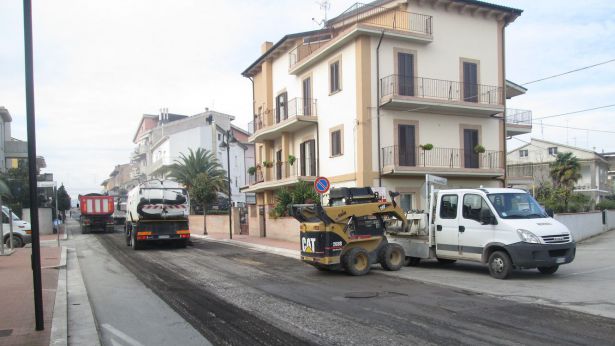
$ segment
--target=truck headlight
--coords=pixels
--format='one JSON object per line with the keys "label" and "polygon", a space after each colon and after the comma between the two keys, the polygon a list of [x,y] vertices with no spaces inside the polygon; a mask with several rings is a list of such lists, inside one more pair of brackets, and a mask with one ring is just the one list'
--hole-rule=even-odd
{"label": "truck headlight", "polygon": [[519,237],[523,242],[530,243],[535,243],[539,244],[540,243],[540,239],[530,231],[522,229],[517,229],[517,233]]}

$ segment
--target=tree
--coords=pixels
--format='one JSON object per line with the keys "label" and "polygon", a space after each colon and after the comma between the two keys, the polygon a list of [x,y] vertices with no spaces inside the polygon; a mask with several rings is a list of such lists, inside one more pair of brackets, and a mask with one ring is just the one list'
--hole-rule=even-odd
{"label": "tree", "polygon": [[550,176],[553,182],[554,188],[562,191],[562,196],[564,207],[567,211],[569,201],[575,185],[582,176],[579,172],[581,168],[578,160],[572,153],[569,152],[565,153],[558,153],[555,161],[550,164]]}
{"label": "tree", "polygon": [[63,184],[58,188],[57,195],[58,201],[58,209],[62,214],[62,219],[65,220],[65,212],[71,208],[71,198],[68,194]]}
{"label": "tree", "polygon": [[[209,198],[212,192],[214,201],[219,193],[228,193],[228,181],[226,177],[226,172],[217,159],[210,151],[200,148],[195,151],[189,149],[188,156],[182,153],[180,159],[176,160],[174,164],[169,167],[169,176],[185,186],[188,190],[193,200],[197,203],[204,206],[204,227],[206,232],[205,220],[207,211],[206,206],[212,202]],[[198,184],[198,188],[194,190],[195,185]],[[197,194],[201,199],[196,199]]]}
{"label": "tree", "polygon": [[270,215],[275,217],[288,216],[288,209],[291,204],[311,204],[313,203],[320,204],[320,199],[313,186],[303,181],[299,181],[291,190],[284,188],[280,189],[276,194],[277,203]]}

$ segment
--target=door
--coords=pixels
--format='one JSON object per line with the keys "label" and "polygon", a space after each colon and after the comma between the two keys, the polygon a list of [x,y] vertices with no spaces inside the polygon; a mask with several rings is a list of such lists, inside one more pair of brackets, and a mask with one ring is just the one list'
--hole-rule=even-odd
{"label": "door", "polygon": [[463,62],[463,70],[464,84],[463,88],[464,96],[464,101],[469,102],[478,102],[478,68],[477,63]]}
{"label": "door", "polygon": [[464,168],[479,168],[479,155],[474,149],[478,144],[478,130],[474,129],[464,129],[463,133],[464,137],[464,147],[463,151],[464,159]]}
{"label": "door", "polygon": [[485,199],[481,195],[468,193],[463,195],[462,216],[459,223],[459,246],[460,256],[465,259],[481,261],[483,249],[486,244],[492,241],[496,225],[482,225],[480,221],[482,215],[491,215],[491,210]]}
{"label": "door", "polygon": [[307,116],[312,115],[311,108],[311,79],[310,77],[303,79],[303,98],[302,103],[303,111],[302,115],[303,115]]}
{"label": "door", "polygon": [[442,194],[440,198],[435,221],[436,229],[435,233],[436,249],[436,255],[439,257],[458,258],[459,256],[458,242],[459,238],[459,221],[458,217],[459,213],[459,194]]}
{"label": "door", "polygon": [[287,100],[287,93],[285,92],[276,97],[276,123],[278,123],[282,121],[287,119],[288,115]]}
{"label": "door", "polygon": [[398,53],[398,61],[399,95],[406,96],[415,96],[414,89],[414,55],[407,53]]}
{"label": "door", "polygon": [[400,202],[399,204],[402,210],[407,213],[413,209],[413,205],[414,205],[413,201],[413,197],[414,197],[412,193],[400,193]]}
{"label": "door", "polygon": [[282,150],[278,150],[277,152],[276,150],[276,164],[275,162],[276,168],[276,179],[280,180],[281,179],[283,178],[282,173],[283,166],[282,157]]}
{"label": "door", "polygon": [[398,162],[400,166],[416,166],[416,154],[415,131],[415,126],[411,125],[399,125],[398,130]]}
{"label": "door", "polygon": [[259,205],[258,208],[259,229],[259,236],[262,237],[266,237],[266,227],[265,210],[265,206],[263,205]]}
{"label": "door", "polygon": [[316,165],[315,144],[315,140],[309,140],[300,144],[300,153],[301,157],[300,160],[301,166],[300,168],[301,176],[316,176]]}

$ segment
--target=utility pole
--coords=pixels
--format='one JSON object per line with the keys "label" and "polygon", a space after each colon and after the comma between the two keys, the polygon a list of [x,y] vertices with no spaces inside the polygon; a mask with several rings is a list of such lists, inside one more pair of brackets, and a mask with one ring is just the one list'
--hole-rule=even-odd
{"label": "utility pole", "polygon": [[23,0],[24,18],[24,33],[25,67],[26,103],[27,115],[27,128],[28,160],[30,213],[32,232],[32,253],[31,257],[33,274],[33,286],[36,330],[44,330],[41,275],[40,248],[39,229],[37,187],[37,173],[35,129],[34,85],[33,74],[33,52],[32,29],[32,15],[31,0]]}

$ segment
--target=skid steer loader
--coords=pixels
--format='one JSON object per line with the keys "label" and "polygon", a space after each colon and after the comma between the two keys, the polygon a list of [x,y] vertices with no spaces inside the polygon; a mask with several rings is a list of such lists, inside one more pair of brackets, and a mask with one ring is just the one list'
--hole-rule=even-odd
{"label": "skid steer loader", "polygon": [[320,270],[343,270],[352,275],[364,275],[368,273],[372,264],[378,263],[386,270],[397,271],[405,264],[405,256],[404,249],[397,244],[387,242],[385,232],[388,228],[395,227],[405,229],[407,225],[407,221],[401,208],[395,203],[394,198],[399,194],[391,193],[391,202],[381,201],[379,195],[367,187],[365,188],[339,188],[330,190],[329,204],[325,206],[314,204],[296,204],[290,206],[289,213],[300,222],[301,256],[302,260]]}

